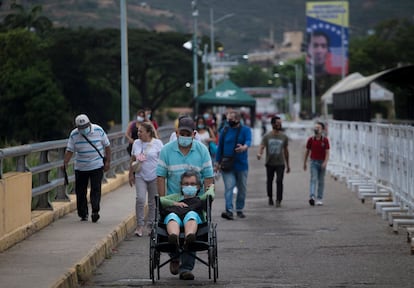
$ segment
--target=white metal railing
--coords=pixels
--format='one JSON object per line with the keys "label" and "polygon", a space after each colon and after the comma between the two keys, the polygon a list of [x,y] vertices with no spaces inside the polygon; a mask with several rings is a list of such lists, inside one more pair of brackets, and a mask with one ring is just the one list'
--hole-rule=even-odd
{"label": "white metal railing", "polygon": [[346,182],[351,189],[358,191],[362,200],[366,196],[390,196],[394,202],[398,204],[401,209],[406,209],[409,215],[413,215],[414,207],[414,126],[374,123],[337,121],[331,120],[328,124],[328,131],[331,144],[331,157],[328,166],[328,171],[335,177]]}

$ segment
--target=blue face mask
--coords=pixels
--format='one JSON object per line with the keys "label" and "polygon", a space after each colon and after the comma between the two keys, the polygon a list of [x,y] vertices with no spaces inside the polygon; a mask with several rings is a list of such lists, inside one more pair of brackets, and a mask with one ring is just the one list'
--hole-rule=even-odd
{"label": "blue face mask", "polygon": [[79,131],[82,135],[86,135],[90,133],[91,129],[90,125],[89,127],[88,127],[84,129],[78,129]]}
{"label": "blue face mask", "polygon": [[189,185],[190,186],[182,186],[182,191],[185,196],[195,196],[197,192],[197,186],[193,186]]}
{"label": "blue face mask", "polygon": [[179,136],[178,139],[178,144],[183,147],[187,147],[191,145],[193,140],[193,139],[190,135],[189,137],[183,136]]}
{"label": "blue face mask", "polygon": [[197,129],[204,129],[205,127],[205,125],[201,124],[200,123],[197,127],[199,128]]}

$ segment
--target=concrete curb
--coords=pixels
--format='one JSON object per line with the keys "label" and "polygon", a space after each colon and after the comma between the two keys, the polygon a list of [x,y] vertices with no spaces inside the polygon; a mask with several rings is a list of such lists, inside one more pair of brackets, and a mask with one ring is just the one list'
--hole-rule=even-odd
{"label": "concrete curb", "polygon": [[[70,201],[66,202],[53,202],[53,211],[32,211],[31,216],[31,222],[8,233],[0,239],[0,253],[8,249],[14,245],[27,238],[36,232],[44,228],[53,222],[76,209],[76,199],[75,195],[70,195]],[[116,178],[108,178],[106,183],[102,184],[102,195],[109,193],[128,182],[128,173],[116,174]]]}
{"label": "concrete curb", "polygon": [[80,281],[85,281],[90,278],[92,274],[104,260],[112,255],[114,247],[115,247],[126,238],[128,234],[134,230],[136,226],[135,212],[129,216],[121,223],[106,237],[100,241],[92,248],[88,254],[66,272],[55,284],[50,287],[55,288],[69,288],[78,287]]}

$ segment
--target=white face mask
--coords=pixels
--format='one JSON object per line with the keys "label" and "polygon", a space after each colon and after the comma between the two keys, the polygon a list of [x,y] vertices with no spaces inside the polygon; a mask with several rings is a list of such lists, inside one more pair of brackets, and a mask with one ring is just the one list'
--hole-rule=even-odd
{"label": "white face mask", "polygon": [[139,122],[143,122],[145,119],[143,117],[139,116],[137,116],[137,121]]}
{"label": "white face mask", "polygon": [[89,125],[87,128],[83,129],[78,129],[79,131],[79,133],[83,134],[81,135],[86,135],[90,133],[91,132],[91,128]]}
{"label": "white face mask", "polygon": [[185,196],[195,196],[198,190],[197,186],[193,186],[190,185],[186,186],[182,186],[182,191]]}
{"label": "white face mask", "polygon": [[193,138],[191,136],[187,137],[188,136],[181,136],[181,134],[178,138],[178,144],[183,147],[188,147],[192,144]]}

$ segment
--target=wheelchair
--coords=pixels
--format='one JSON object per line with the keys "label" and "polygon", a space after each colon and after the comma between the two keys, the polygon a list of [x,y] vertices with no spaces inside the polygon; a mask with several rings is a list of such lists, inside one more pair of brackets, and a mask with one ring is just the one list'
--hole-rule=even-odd
{"label": "wheelchair", "polygon": [[[169,243],[167,230],[160,213],[161,206],[159,196],[156,196],[155,203],[156,203],[155,220],[152,227],[150,235],[149,268],[149,273],[153,283],[160,278],[160,269],[164,266],[168,264],[173,260],[179,258],[183,253],[187,253],[187,251],[182,249],[184,242],[184,230],[182,226],[179,237],[180,248],[177,253],[176,247],[176,246]],[[218,275],[217,235],[216,228],[217,224],[212,222],[211,217],[211,211],[212,197],[209,196],[207,200],[206,221],[203,223],[198,225],[198,228],[195,241],[190,244],[188,251],[194,252],[207,251],[207,260],[199,257],[195,254],[188,254],[190,255],[203,264],[208,267],[209,278],[210,280],[213,273],[214,283],[216,283]],[[168,253],[169,259],[161,263],[161,253]],[[174,256],[170,256],[170,253],[176,253]]]}

